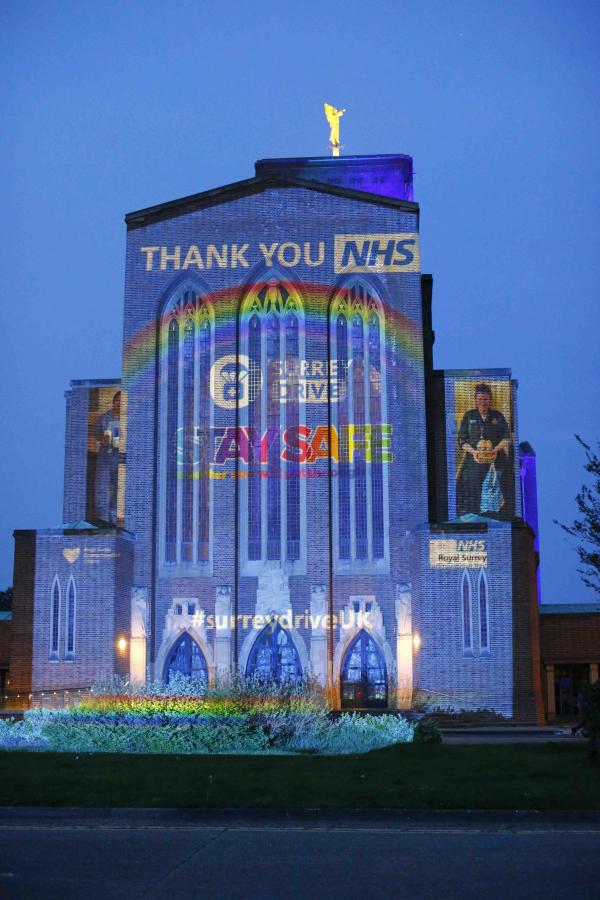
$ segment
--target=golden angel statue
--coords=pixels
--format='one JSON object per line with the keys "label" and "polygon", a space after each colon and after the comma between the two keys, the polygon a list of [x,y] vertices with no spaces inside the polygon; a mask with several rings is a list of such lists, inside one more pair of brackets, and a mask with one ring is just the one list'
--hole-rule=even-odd
{"label": "golden angel statue", "polygon": [[338,158],[340,149],[339,128],[339,120],[346,111],[346,109],[339,110],[325,102],[324,106],[325,114],[330,127],[330,136],[329,141],[332,148],[332,155]]}

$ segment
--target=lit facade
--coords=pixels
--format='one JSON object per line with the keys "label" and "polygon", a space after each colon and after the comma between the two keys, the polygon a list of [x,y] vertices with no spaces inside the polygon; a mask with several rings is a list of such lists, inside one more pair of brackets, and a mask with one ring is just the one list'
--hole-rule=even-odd
{"label": "lit facade", "polygon": [[430,276],[420,273],[419,210],[412,193],[412,160],[405,156],[260,161],[253,179],[128,215],[122,377],[72,383],[67,395],[64,515],[60,530],[16,532],[15,590],[9,690],[31,691],[85,687],[99,676],[128,673],[137,682],[179,671],[211,679],[234,671],[283,680],[310,676],[324,687],[334,708],[408,708],[421,702],[457,709],[490,709],[508,717],[533,720],[541,716],[534,535],[523,519],[515,384],[508,369],[434,371]]}

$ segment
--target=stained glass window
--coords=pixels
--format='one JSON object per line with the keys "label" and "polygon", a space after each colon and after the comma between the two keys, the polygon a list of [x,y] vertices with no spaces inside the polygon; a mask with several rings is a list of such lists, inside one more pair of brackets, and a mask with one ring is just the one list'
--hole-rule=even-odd
{"label": "stained glass window", "polygon": [[348,461],[348,437],[347,427],[350,422],[350,413],[349,409],[351,394],[346,382],[348,370],[348,348],[347,321],[344,315],[337,316],[336,332],[338,384],[338,426],[339,454],[338,477],[338,522],[339,558],[343,560],[351,560],[351,523],[350,500],[350,465]]}
{"label": "stained glass window", "polygon": [[298,428],[303,423],[304,413],[299,373],[303,344],[303,309],[300,295],[287,283],[274,277],[256,284],[243,301],[240,312],[241,356],[247,356],[249,366],[247,395],[239,408],[240,425],[247,429],[249,445],[248,476],[240,484],[241,511],[247,522],[245,557],[249,563],[268,560],[294,563],[301,558],[301,513],[303,493],[298,460],[291,454],[282,459],[282,435],[286,430]]}
{"label": "stained glass window", "polygon": [[344,656],[342,664],[341,681],[341,696],[343,708],[357,708],[387,706],[387,670],[383,654],[372,636],[362,629],[351,643]]}
{"label": "stained glass window", "polygon": [[183,332],[183,431],[182,514],[181,562],[193,562],[193,540],[194,520],[193,509],[194,499],[195,439],[194,428],[194,392],[195,344],[193,309],[189,309],[185,317]]}
{"label": "stained glass window", "polygon": [[210,372],[211,362],[211,324],[208,317],[204,316],[201,321],[199,335],[199,381],[197,427],[199,466],[198,529],[198,562],[209,561],[210,522],[210,502],[211,426]]}
{"label": "stained glass window", "polygon": [[290,634],[279,624],[279,623],[267,625],[258,636],[250,652],[246,669],[246,675],[264,680],[281,683],[298,681],[302,676],[302,669],[299,656]]}
{"label": "stained glass window", "polygon": [[[285,429],[297,429],[299,422],[299,327],[298,318],[294,313],[290,313],[286,316],[285,357],[286,382]],[[287,559],[291,561],[298,560],[300,555],[300,494],[299,465],[297,459],[292,459],[287,461],[286,474],[286,505],[287,527],[286,537],[287,543]]]}
{"label": "stained glass window", "polygon": [[[253,399],[248,405],[248,429],[251,436],[249,456],[248,500],[248,559],[253,560],[260,560],[262,555],[262,539],[261,466],[260,433],[262,415],[260,399]],[[255,314],[250,318],[248,339],[249,349],[250,371],[248,378],[252,379],[253,371],[262,372],[262,349],[261,320],[259,315]],[[251,385],[256,389],[249,396],[260,398],[259,385],[253,380]]]}
{"label": "stained glass window", "polygon": [[384,343],[384,320],[383,305],[373,292],[359,281],[341,290],[334,298],[331,307],[331,352],[337,363],[337,388],[335,400],[331,404],[332,420],[337,428],[339,439],[339,461],[337,467],[337,558],[342,562],[355,560],[367,564],[376,564],[385,559],[387,530],[387,511],[385,504],[387,473],[381,443],[387,438],[382,427],[386,422],[386,415],[382,347]]}
{"label": "stained glass window", "polygon": [[163,562],[187,567],[208,562],[211,524],[211,484],[210,480],[211,440],[210,368],[214,351],[214,323],[211,305],[195,290],[186,288],[179,291],[168,305],[161,321],[161,420],[163,424],[161,435],[161,456],[163,463],[161,510],[164,543]]}
{"label": "stained glass window", "polygon": [[168,327],[167,399],[166,480],[166,525],[165,550],[166,562],[176,563],[177,555],[177,502],[178,480],[178,398],[179,392],[178,381],[179,363],[178,359],[179,349],[179,320],[173,316]]}
{"label": "stained glass window", "polygon": [[279,375],[280,357],[280,331],[278,315],[272,311],[267,320],[267,411],[266,420],[268,435],[268,468],[267,491],[268,527],[267,536],[267,559],[278,560],[281,556],[281,470],[280,447],[280,379]]}
{"label": "stained glass window", "polygon": [[371,477],[372,550],[373,560],[384,558],[384,503],[383,470],[381,443],[383,435],[381,431],[382,415],[381,376],[380,325],[379,316],[372,312],[369,321],[368,331],[369,349],[368,374],[370,405],[371,438],[372,448],[370,473]]}

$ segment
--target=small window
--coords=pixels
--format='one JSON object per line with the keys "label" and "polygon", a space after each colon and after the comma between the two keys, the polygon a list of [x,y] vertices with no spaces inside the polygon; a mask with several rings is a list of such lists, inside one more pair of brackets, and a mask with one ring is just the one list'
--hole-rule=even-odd
{"label": "small window", "polygon": [[58,659],[59,653],[59,632],[61,593],[59,581],[56,575],[52,585],[50,603],[50,659]]}
{"label": "small window", "polygon": [[76,591],[75,584],[72,574],[69,579],[67,590],[66,625],[65,659],[74,659],[75,653],[75,631],[76,609]]}
{"label": "small window", "polygon": [[176,609],[176,615],[182,615],[183,611],[183,608],[181,604],[176,604],[175,611]]}
{"label": "small window", "polygon": [[479,575],[479,607],[480,629],[480,648],[483,653],[489,653],[490,648],[489,635],[489,614],[488,591],[488,583],[485,571],[482,568]]}
{"label": "small window", "polygon": [[463,629],[463,647],[465,654],[471,655],[473,651],[472,628],[472,602],[471,581],[467,569],[462,574],[461,587],[462,619]]}
{"label": "small window", "polygon": [[194,603],[188,603],[187,605],[188,615],[192,616],[195,615],[196,611],[196,604]]}

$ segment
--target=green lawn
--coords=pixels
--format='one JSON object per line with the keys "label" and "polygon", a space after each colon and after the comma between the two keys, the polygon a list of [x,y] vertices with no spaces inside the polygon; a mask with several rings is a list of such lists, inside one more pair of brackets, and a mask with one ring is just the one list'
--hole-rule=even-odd
{"label": "green lawn", "polygon": [[292,756],[161,756],[0,752],[0,805],[135,807],[306,807],[540,809],[600,809],[600,767],[593,767],[587,759],[585,746],[536,744],[459,746],[399,745],[360,756],[338,757]]}

